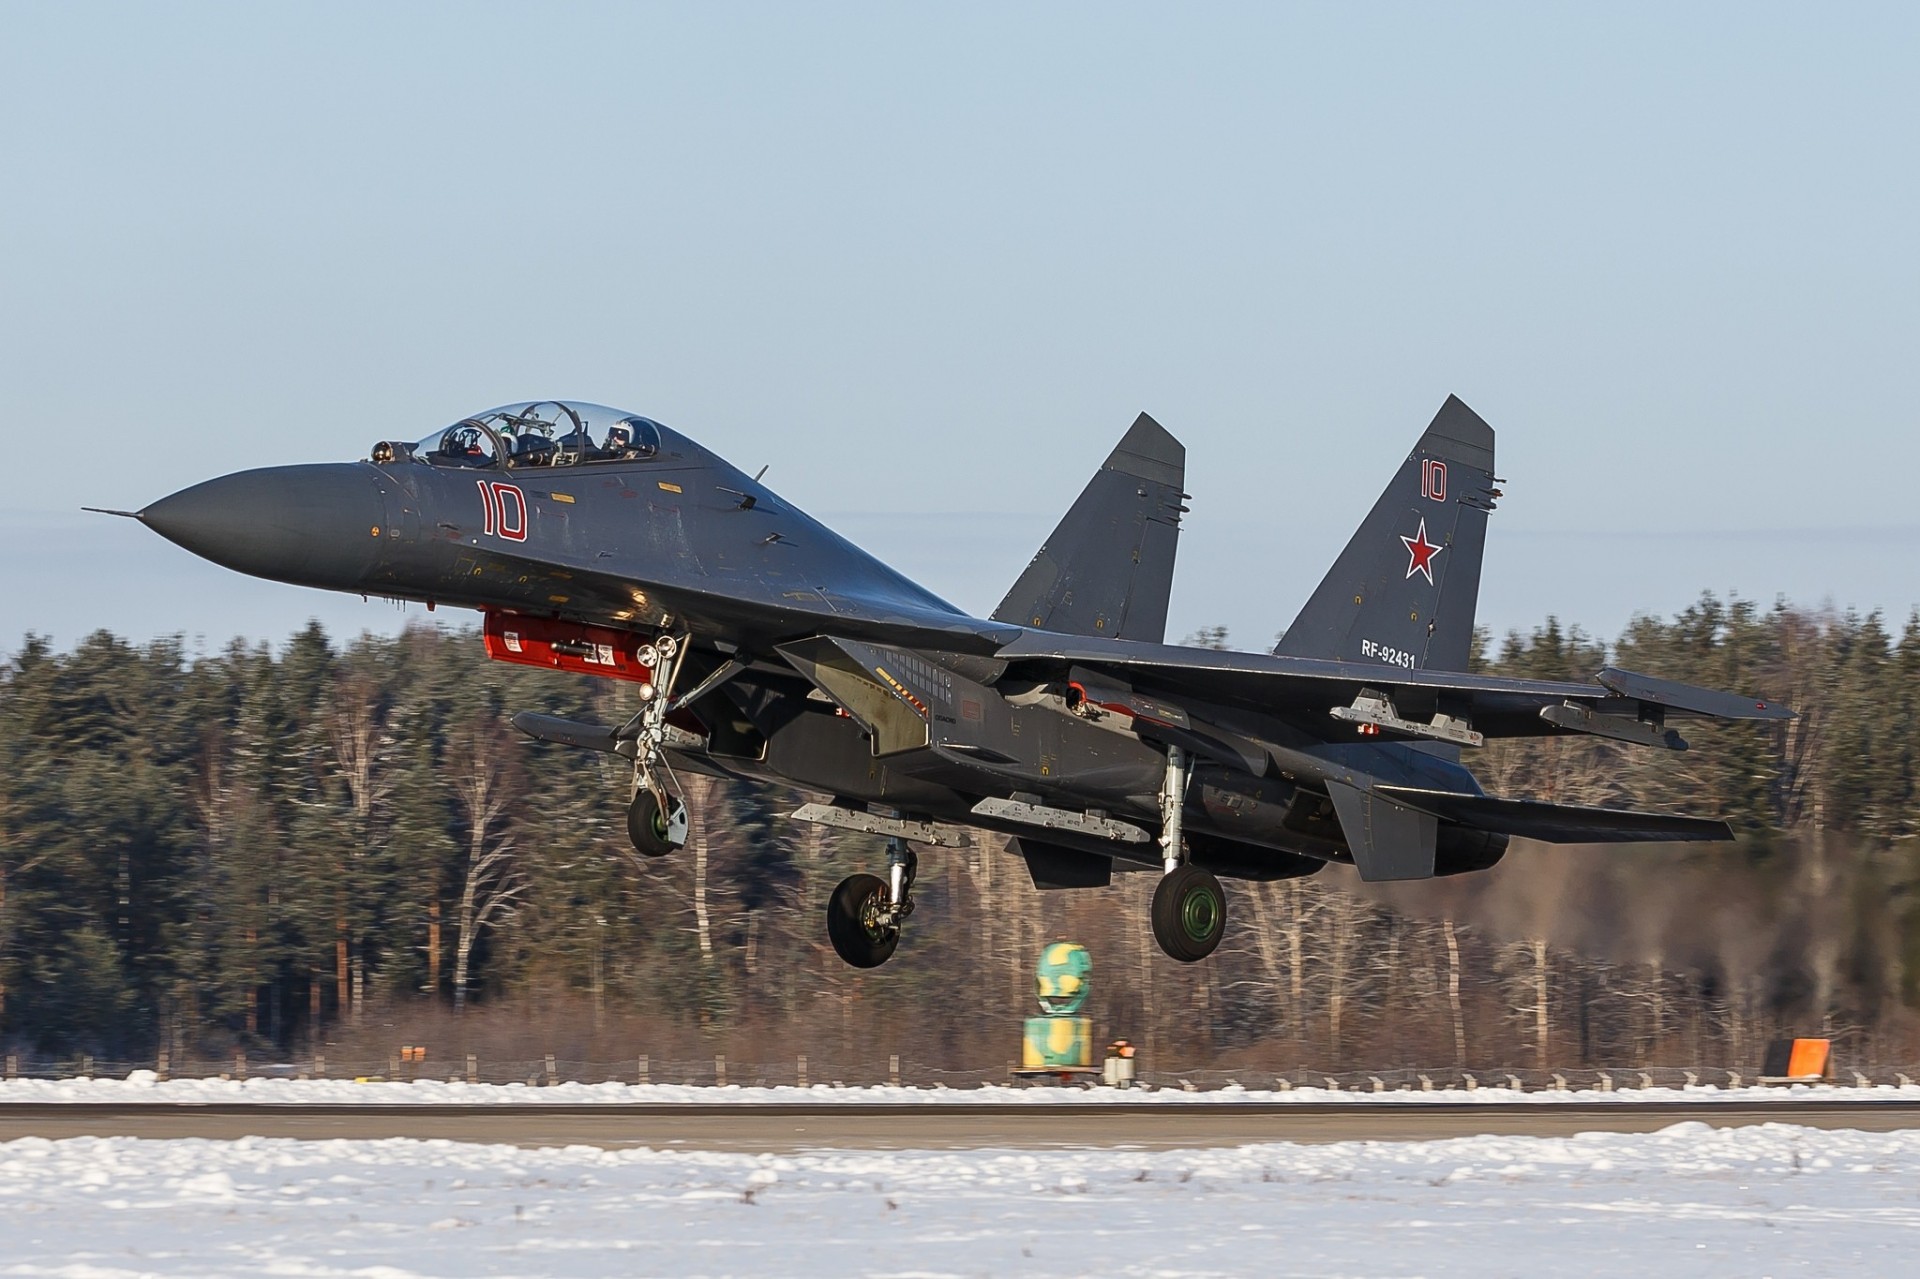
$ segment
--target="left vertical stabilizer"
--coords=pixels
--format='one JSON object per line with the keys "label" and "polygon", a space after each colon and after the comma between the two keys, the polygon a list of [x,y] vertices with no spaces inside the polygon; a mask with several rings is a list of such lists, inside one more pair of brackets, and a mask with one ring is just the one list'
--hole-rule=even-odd
{"label": "left vertical stabilizer", "polygon": [[1063,633],[1150,642],[1164,641],[1184,495],[1184,446],[1144,412],[1126,433],[992,615],[993,620]]}

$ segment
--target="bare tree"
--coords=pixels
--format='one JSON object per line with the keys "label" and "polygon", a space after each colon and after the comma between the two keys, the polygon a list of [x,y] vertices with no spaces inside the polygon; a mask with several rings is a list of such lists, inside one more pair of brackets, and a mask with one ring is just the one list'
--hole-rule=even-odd
{"label": "bare tree", "polygon": [[457,931],[453,980],[455,1011],[464,1011],[474,945],[481,929],[497,926],[513,918],[527,883],[515,854],[516,843],[512,828],[512,794],[507,753],[509,740],[498,719],[478,714],[461,725],[449,737],[447,758],[456,805],[465,833],[456,921]]}

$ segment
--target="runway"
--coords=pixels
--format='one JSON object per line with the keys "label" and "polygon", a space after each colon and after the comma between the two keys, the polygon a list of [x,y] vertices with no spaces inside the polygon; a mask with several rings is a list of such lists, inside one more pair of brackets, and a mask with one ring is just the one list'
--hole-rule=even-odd
{"label": "runway", "polygon": [[820,1149],[1170,1149],[1237,1146],[1263,1142],[1417,1141],[1482,1135],[1563,1136],[1588,1132],[1643,1133],[1691,1120],[1726,1129],[1774,1122],[1881,1133],[1920,1127],[1920,1102],[1907,1099],[1794,1100],[1768,1101],[1407,1102],[1376,1100],[1346,1103],[1172,1102],[1049,1104],[876,1104],[452,1105],[0,1103],[0,1139],[98,1137],[234,1139],[251,1136],[309,1140],[407,1138],[540,1147],[572,1146],[785,1154]]}

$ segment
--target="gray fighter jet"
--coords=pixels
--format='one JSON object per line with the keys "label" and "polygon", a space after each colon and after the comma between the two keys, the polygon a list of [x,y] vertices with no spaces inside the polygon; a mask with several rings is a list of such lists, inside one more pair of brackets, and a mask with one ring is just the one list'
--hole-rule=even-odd
{"label": "gray fighter jet", "polygon": [[1219,944],[1228,912],[1219,877],[1265,880],[1311,875],[1330,861],[1351,862],[1366,881],[1420,879],[1492,868],[1514,837],[1563,842],[1728,840],[1725,822],[1488,796],[1459,758],[1489,738],[1587,734],[1669,751],[1687,748],[1672,722],[1694,718],[1777,721],[1792,713],[1773,703],[1606,668],[1584,684],[1466,674],[1488,516],[1498,497],[1492,430],[1459,399],[1448,398],[1272,655],[1169,646],[1163,632],[1184,501],[1184,447],[1145,414],[1132,425],[990,619],[972,617],[880,563],[694,441],[646,417],[577,402],[521,402],[466,418],[417,442],[379,441],[366,460],[245,471],[190,487],[131,515],[180,546],[237,571],[306,586],[480,610],[486,651],[496,659],[633,681],[642,709],[623,725],[595,725],[524,713],[514,721],[529,736],[630,759],[629,837],[640,854],[663,855],[684,844],[689,819],[674,776],[688,771],[788,785],[819,796],[792,817],[889,837],[886,875],[856,874],[838,885],[827,907],[828,935],[848,964],[872,968],[891,957],[911,909],[917,845],[961,846],[971,828],[1006,837],[1041,889],[1105,886],[1116,869],[1158,871],[1150,913],[1158,944],[1177,961],[1199,961]]}

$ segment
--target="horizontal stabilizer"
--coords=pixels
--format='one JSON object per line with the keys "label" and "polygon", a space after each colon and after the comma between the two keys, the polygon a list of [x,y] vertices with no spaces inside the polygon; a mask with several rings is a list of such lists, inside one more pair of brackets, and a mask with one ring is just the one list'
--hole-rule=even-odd
{"label": "horizontal stabilizer", "polygon": [[1383,784],[1373,792],[1448,821],[1479,830],[1553,843],[1667,842],[1727,841],[1734,835],[1725,821],[1465,794]]}
{"label": "horizontal stabilizer", "polygon": [[1388,788],[1380,787],[1365,791],[1343,783],[1329,782],[1327,787],[1361,879],[1368,882],[1433,878],[1439,825],[1434,814],[1399,803],[1384,793]]}

